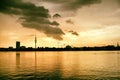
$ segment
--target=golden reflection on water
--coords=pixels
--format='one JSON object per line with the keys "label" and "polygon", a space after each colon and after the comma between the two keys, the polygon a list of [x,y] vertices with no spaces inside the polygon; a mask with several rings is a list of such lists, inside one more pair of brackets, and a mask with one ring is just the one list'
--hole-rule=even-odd
{"label": "golden reflection on water", "polygon": [[[0,52],[0,74],[11,73],[18,73],[22,72],[26,73],[27,72],[42,73],[55,74],[59,77],[72,77],[70,76],[78,77],[82,75],[95,75],[102,76],[106,75],[115,76],[115,75],[120,76],[120,73],[119,75],[120,70],[119,65],[120,59],[120,55],[118,51],[89,51],[91,52],[87,51],[85,52],[83,51],[79,52]],[[117,73],[118,71],[118,74],[115,73]]]}

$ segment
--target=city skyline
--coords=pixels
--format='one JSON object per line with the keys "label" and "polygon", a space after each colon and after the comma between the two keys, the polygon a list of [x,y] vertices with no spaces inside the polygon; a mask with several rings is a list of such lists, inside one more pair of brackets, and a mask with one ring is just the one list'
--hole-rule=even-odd
{"label": "city skyline", "polygon": [[34,49],[43,48],[64,48],[68,47],[75,48],[81,48],[86,47],[90,48],[101,47],[105,47],[109,46],[116,47],[120,47],[119,44],[119,42],[115,43],[117,44],[114,44],[110,45],[112,44],[104,45],[98,46],[100,45],[92,46],[85,46],[87,45],[81,46],[73,46],[69,44],[62,44],[59,42],[57,42],[57,46],[56,47],[54,46],[48,47],[50,46],[42,46],[37,44],[38,41],[36,35],[34,35],[34,44],[31,44],[35,46],[27,46],[24,44],[22,44],[22,46],[20,41],[17,41],[13,44],[15,44],[15,47],[10,45],[6,47],[0,47],[2,50],[2,48],[6,48],[7,49],[8,48],[13,49],[17,48],[16,49],[24,48],[22,49],[27,48],[36,48]]}
{"label": "city skyline", "polygon": [[15,47],[16,46],[15,41],[20,41],[22,46],[23,45],[27,47],[35,47],[35,34],[37,38],[37,44],[41,47],[55,47],[67,45],[70,45],[74,47],[91,46],[99,46],[112,45],[116,45],[120,40],[120,14],[119,16],[120,10],[120,0],[68,0],[70,1],[62,0],[56,0],[58,1],[52,0],[18,0],[20,1],[12,0],[2,0],[0,4],[0,47],[6,47],[11,46]]}
{"label": "city skyline", "polygon": [[15,43],[16,47],[11,46],[5,47],[0,47],[0,51],[73,51],[71,50],[75,51],[79,51],[88,50],[88,51],[95,50],[120,50],[120,48],[119,43],[117,43],[114,45],[109,45],[95,46],[81,46],[83,47],[72,46],[68,44],[66,45],[67,44],[61,45],[60,46],[59,42],[57,47],[52,46],[52,47],[45,46],[45,47],[38,45],[37,44],[37,38],[35,34],[34,41],[34,47],[28,46],[27,48],[27,46],[23,44],[21,46],[21,42],[20,41],[16,41],[16,45]]}

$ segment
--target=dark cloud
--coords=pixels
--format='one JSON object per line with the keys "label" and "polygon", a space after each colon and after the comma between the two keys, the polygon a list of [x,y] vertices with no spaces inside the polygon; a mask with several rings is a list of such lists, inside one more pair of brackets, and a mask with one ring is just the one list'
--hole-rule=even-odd
{"label": "dark cloud", "polygon": [[70,19],[69,19],[65,21],[67,22],[65,23],[73,24],[74,26],[74,22]]}
{"label": "dark cloud", "polygon": [[51,23],[51,25],[58,26],[60,25],[58,22],[54,21]]}
{"label": "dark cloud", "polygon": [[101,2],[101,0],[68,0],[70,1],[66,0],[43,0],[45,1],[53,3],[61,4],[63,9],[70,10],[76,10],[84,6],[88,6],[92,4],[102,3]]}
{"label": "dark cloud", "polygon": [[120,0],[117,1],[120,3]]}
{"label": "dark cloud", "polygon": [[69,30],[70,33],[74,35],[78,36],[80,35],[76,32],[71,30],[70,32]]}
{"label": "dark cloud", "polygon": [[52,27],[53,25],[57,26],[60,24],[55,21],[51,22],[49,20],[50,17],[48,9],[46,9],[42,6],[39,6],[39,7],[34,4],[27,2],[22,2],[22,0],[1,0],[0,3],[0,12],[5,14],[12,15],[16,15],[20,16],[19,19],[20,23],[25,27],[35,29],[39,31],[44,32],[47,36],[55,38],[55,39],[62,40],[62,35],[64,35],[64,33],[60,28],[56,27]]}
{"label": "dark cloud", "polygon": [[61,16],[61,15],[57,13],[53,15],[53,18],[60,18]]}
{"label": "dark cloud", "polygon": [[120,0],[117,0],[119,5],[120,5]]}
{"label": "dark cloud", "polygon": [[[53,27],[49,25],[45,24],[40,24],[35,22],[31,23],[25,22],[21,24],[26,27],[33,28],[34,26],[34,30],[35,29],[41,32],[41,31],[45,33],[48,37],[52,37],[59,40],[62,40],[62,37],[60,36],[64,35],[64,33],[61,29],[57,27]],[[40,29],[39,30],[39,28],[40,28]]]}

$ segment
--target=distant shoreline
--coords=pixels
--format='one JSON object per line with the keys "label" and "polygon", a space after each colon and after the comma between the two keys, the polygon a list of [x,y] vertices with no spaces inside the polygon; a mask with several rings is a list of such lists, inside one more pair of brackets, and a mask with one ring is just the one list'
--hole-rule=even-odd
{"label": "distant shoreline", "polygon": [[64,50],[58,49],[56,50],[0,50],[0,52],[7,52],[18,51],[22,51],[20,52],[25,51],[30,51],[28,52],[38,51],[120,51],[120,49],[113,49],[115,50],[111,49],[108,49],[104,50],[106,49],[96,50],[92,49],[94,50],[71,50],[73,49],[69,50]]}
{"label": "distant shoreline", "polygon": [[28,47],[30,48],[23,47],[17,48],[8,47],[10,48],[0,48],[0,51],[113,51],[120,50],[120,46],[114,46],[110,45],[108,46],[94,47],[74,47],[68,46],[64,48],[59,48],[51,47],[53,48],[47,47],[43,48],[43,47],[38,48],[40,47],[37,48]]}
{"label": "distant shoreline", "polygon": [[62,50],[57,50],[51,51],[53,50],[49,51],[51,50],[47,51],[47,50],[42,51],[34,50],[33,51],[23,50],[25,51],[21,50],[18,51],[12,50],[8,51],[0,51],[1,52],[37,52],[35,51],[40,52],[59,52],[66,51],[70,52],[75,51],[75,52],[82,51],[120,51],[120,50],[63,50],[61,51]]}

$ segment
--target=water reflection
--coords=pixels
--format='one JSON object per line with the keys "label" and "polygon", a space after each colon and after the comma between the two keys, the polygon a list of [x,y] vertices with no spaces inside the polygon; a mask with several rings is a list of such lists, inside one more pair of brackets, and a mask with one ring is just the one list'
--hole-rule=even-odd
{"label": "water reflection", "polygon": [[62,60],[61,61],[62,58],[62,53],[61,55],[58,53],[52,54],[54,53],[42,53],[40,57],[39,54],[38,55],[36,51],[35,53],[35,77],[36,79],[47,80],[61,80],[62,76],[61,66],[62,67],[61,65],[62,63],[61,64]]}
{"label": "water reflection", "polygon": [[[116,55],[117,57],[117,61],[116,59],[117,63],[116,62],[117,67],[119,67],[120,66],[120,62],[119,64],[120,60],[120,54],[119,50],[116,54],[118,55]],[[117,69],[119,75],[120,68],[117,68],[118,70]]]}
{"label": "water reflection", "polygon": [[16,52],[16,68],[20,68],[20,52]]}
{"label": "water reflection", "polygon": [[37,70],[37,59],[36,50],[35,52],[35,73],[34,71],[35,80],[36,80],[37,74],[36,76]]}
{"label": "water reflection", "polygon": [[119,65],[120,59],[119,55],[120,55],[119,51],[98,51],[100,52],[92,51],[90,52],[88,51],[84,52],[6,52],[0,52],[0,79],[3,80],[30,80],[71,80],[88,79],[92,80],[97,79],[110,79],[108,80],[120,79],[120,69]]}

